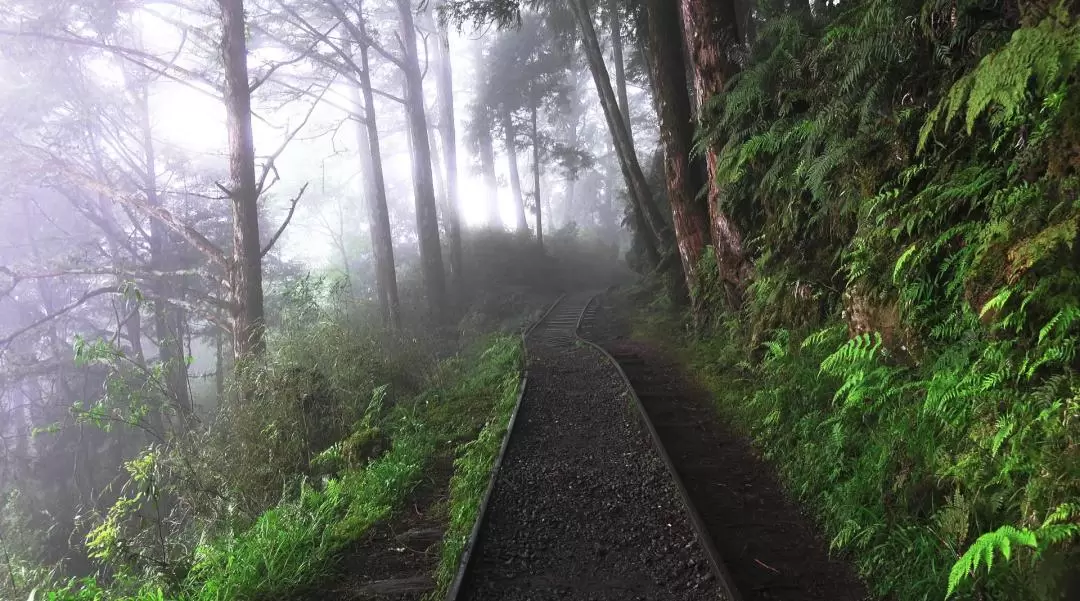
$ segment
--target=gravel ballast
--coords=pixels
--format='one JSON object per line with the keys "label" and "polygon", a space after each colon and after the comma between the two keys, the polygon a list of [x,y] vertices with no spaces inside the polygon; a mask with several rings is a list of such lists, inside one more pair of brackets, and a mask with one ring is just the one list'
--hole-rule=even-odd
{"label": "gravel ballast", "polygon": [[631,337],[630,316],[633,312],[624,297],[608,294],[594,303],[595,317],[583,325],[582,336],[599,343],[619,361],[635,389],[719,551],[732,581],[746,601],[860,601],[871,598],[852,564],[829,555],[829,546],[810,514],[786,494],[776,470],[755,451],[752,442],[737,433],[720,415],[710,393],[697,383],[674,356],[655,343]]}
{"label": "gravel ballast", "polygon": [[674,482],[653,444],[615,367],[599,352],[574,340],[574,321],[589,297],[569,297],[527,340],[529,383],[468,572],[459,598],[471,600],[522,600],[567,599],[598,600],[714,600],[723,598],[703,549],[695,534]]}

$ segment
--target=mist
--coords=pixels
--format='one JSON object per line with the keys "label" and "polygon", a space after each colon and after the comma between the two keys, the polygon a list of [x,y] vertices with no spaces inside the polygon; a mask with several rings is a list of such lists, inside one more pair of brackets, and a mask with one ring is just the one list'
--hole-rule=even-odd
{"label": "mist", "polygon": [[[432,371],[493,336],[513,332],[565,290],[625,279],[632,242],[626,186],[590,70],[570,25],[551,31],[539,13],[522,12],[520,26],[503,29],[453,18],[441,3],[398,0],[151,2],[0,2],[0,212],[0,499],[3,596],[24,597],[37,587],[95,574],[109,582],[151,575],[173,585],[184,580],[200,542],[237,533],[315,473],[313,458],[335,447],[380,394],[399,406],[432,386]],[[626,32],[626,67],[620,83],[628,126],[644,159],[659,142],[648,83],[632,32]]]}
{"label": "mist", "polygon": [[518,600],[537,599],[1019,601],[1080,599],[1080,437],[1080,276],[1080,3],[1066,2],[879,0],[0,0],[0,599],[13,601]]}

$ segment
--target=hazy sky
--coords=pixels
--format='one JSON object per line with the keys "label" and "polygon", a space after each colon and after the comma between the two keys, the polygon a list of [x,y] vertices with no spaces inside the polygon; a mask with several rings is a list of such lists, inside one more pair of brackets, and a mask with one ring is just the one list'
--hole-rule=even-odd
{"label": "hazy sky", "polygon": [[[294,225],[282,240],[281,250],[286,257],[316,264],[328,262],[335,251],[325,237],[313,237],[302,233],[337,220],[333,215],[340,211],[327,195],[336,190],[351,190],[358,196],[362,186],[356,164],[356,123],[347,123],[334,134],[326,133],[337,126],[343,115],[337,108],[326,105],[316,110],[306,127],[276,162],[282,180],[273,188],[267,214],[279,219],[284,217],[285,205],[306,182],[309,187],[295,218]],[[221,100],[180,83],[164,80],[155,85],[151,100],[154,133],[163,148],[172,147],[208,161],[224,161],[226,143],[225,110]],[[466,50],[472,42],[469,37],[454,32],[451,41],[455,82],[455,98],[459,143],[459,190],[466,224],[475,225],[484,222],[484,208],[481,203],[486,194],[484,181],[471,169],[471,158],[462,146],[468,104],[472,101],[471,52]],[[276,150],[287,132],[298,126],[310,105],[301,101],[278,111],[276,104],[256,96],[253,109],[259,117],[253,121],[257,153],[264,156]],[[412,203],[410,157],[404,135],[383,133],[384,166],[389,188],[409,195],[408,199],[390,198],[391,204]],[[163,53],[173,53],[183,38],[175,27],[150,14],[144,13],[141,18],[148,49]],[[378,121],[383,131],[402,120],[399,107],[383,104]],[[251,71],[257,72],[261,66],[280,57],[271,49],[258,49],[249,58]],[[507,189],[499,191],[504,223],[513,222],[513,205]],[[340,85],[331,91],[334,103],[342,105],[349,101],[347,86]],[[503,182],[507,168],[503,158],[496,167]],[[434,100],[433,83],[427,80],[425,93]]]}

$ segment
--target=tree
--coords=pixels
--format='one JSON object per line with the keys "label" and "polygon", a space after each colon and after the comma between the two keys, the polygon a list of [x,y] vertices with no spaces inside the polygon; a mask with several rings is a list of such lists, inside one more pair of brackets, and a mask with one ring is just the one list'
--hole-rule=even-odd
{"label": "tree", "polygon": [[[464,265],[461,235],[461,202],[458,186],[458,156],[451,58],[450,39],[447,20],[429,14],[436,27],[437,42],[436,46],[435,77],[439,118],[438,130],[441,138],[446,175],[446,185],[447,203],[446,216],[448,235],[450,239],[450,268],[455,296],[460,296],[464,280]],[[429,7],[433,12],[443,5],[445,1],[440,0],[438,6],[429,2]]]}
{"label": "tree", "polygon": [[[370,52],[373,47],[381,55],[392,58],[376,41],[368,31],[366,6],[363,0],[355,0],[351,18],[341,0],[328,0],[324,6],[327,12],[315,11],[305,15],[289,2],[275,0],[284,15],[284,31],[269,31],[265,26],[259,30],[291,50],[296,56],[292,61],[309,60],[315,69],[326,69],[348,80],[354,96],[352,100],[353,108],[340,107],[350,118],[360,123],[362,127],[357,132],[358,157],[364,186],[364,201],[369,217],[369,231],[375,264],[376,294],[384,322],[395,328],[400,328],[400,306],[391,223],[388,205],[381,139],[377,121],[375,95],[403,106],[406,101],[373,86]],[[344,42],[330,36],[330,32],[340,28],[345,30]]]}
{"label": "tree", "polygon": [[412,4],[409,0],[394,0],[400,19],[403,56],[398,63],[404,74],[406,90],[406,109],[410,139],[413,150],[412,162],[417,230],[420,245],[421,267],[430,312],[436,316],[442,315],[446,308],[446,289],[432,169],[432,157],[424,99],[423,74],[420,64]]}
{"label": "tree", "polygon": [[262,247],[260,239],[258,202],[260,190],[255,171],[255,155],[251,117],[251,99],[247,60],[246,25],[243,0],[219,0],[222,30],[222,55],[225,74],[225,100],[229,141],[230,182],[227,191],[233,207],[233,267],[230,271],[231,311],[234,328],[234,348],[238,358],[261,354],[265,347],[265,315],[262,284]]}
{"label": "tree", "polygon": [[556,163],[562,167],[568,181],[576,179],[578,172],[591,162],[591,156],[585,151],[562,142],[554,130],[542,123],[542,117],[561,122],[571,106],[570,96],[571,52],[547,31],[539,16],[529,13],[517,31],[505,33],[496,41],[484,71],[490,74],[480,92],[477,102],[487,110],[499,113],[510,167],[511,186],[518,203],[516,209],[519,231],[527,230],[525,199],[517,166],[518,150],[531,149],[532,175],[531,208],[536,212],[536,237],[543,247],[543,216],[542,175],[547,164]]}
{"label": "tree", "polygon": [[569,5],[580,30],[583,47],[594,81],[622,170],[632,199],[635,219],[647,256],[654,265],[660,264],[661,250],[670,240],[669,230],[652,197],[652,193],[640,164],[610,80],[589,8],[586,0],[570,0]]}
{"label": "tree", "polygon": [[[357,74],[364,108],[363,133],[359,135],[359,147],[361,151],[361,161],[368,169],[367,173],[370,177],[365,179],[368,192],[366,203],[369,209],[370,229],[376,266],[377,291],[384,320],[397,330],[401,327],[400,309],[392,235],[388,208],[380,139],[375,110],[374,95],[370,74],[369,48],[365,40],[358,42],[360,68]],[[361,19],[357,25],[361,33],[366,33],[365,21]]]}
{"label": "tree", "polygon": [[504,149],[506,150],[511,188],[514,199],[515,229],[519,232],[527,232],[528,228],[524,196],[519,167],[518,153],[518,133],[512,109],[507,106],[500,106],[498,110],[501,114],[500,121],[504,139]]}
{"label": "tree", "polygon": [[[708,100],[723,92],[727,81],[737,72],[737,65],[732,58],[732,53],[739,44],[738,18],[734,0],[680,0],[680,8],[694,76],[698,110],[707,106]],[[742,234],[732,219],[722,209],[722,190],[715,178],[710,178],[708,190],[708,203],[711,226],[711,235],[720,277],[726,283],[729,305],[733,308],[741,306],[743,294],[750,277],[751,266],[745,255]],[[706,149],[707,172],[716,173],[719,157],[719,147],[714,145]]]}
{"label": "tree", "polygon": [[[268,157],[260,175],[256,176],[251,117],[251,92],[266,80],[251,84],[247,63],[246,25],[242,0],[220,0],[220,36],[203,33],[200,42],[219,41],[224,74],[223,82],[160,58],[131,45],[125,46],[112,39],[98,39],[94,30],[81,31],[63,28],[63,22],[46,18],[36,22],[38,29],[16,33],[67,47],[91,50],[112,60],[136,66],[172,80],[194,86],[192,80],[211,87],[211,95],[221,92],[225,104],[229,137],[229,185],[217,185],[232,205],[232,244],[229,252],[223,250],[225,240],[216,240],[158,202],[156,187],[149,184],[155,176],[152,145],[146,146],[146,131],[130,135],[122,129],[119,134],[101,135],[114,129],[116,122],[98,121],[88,137],[113,140],[111,152],[117,152],[124,169],[135,171],[118,178],[100,169],[102,153],[94,153],[91,145],[89,157],[61,151],[67,148],[37,139],[17,147],[27,158],[44,168],[58,172],[57,185],[70,193],[104,198],[163,226],[156,232],[178,237],[203,255],[211,270],[219,270],[226,285],[220,296],[202,295],[199,299],[215,307],[207,316],[225,308],[234,340],[235,357],[254,357],[264,350],[265,312],[262,287],[262,259],[270,252],[288,226],[306,186],[292,201],[288,216],[264,245],[261,239],[259,200],[274,182],[268,177],[275,172],[274,161],[307,123],[307,119],[286,135],[282,146]],[[149,235],[151,246],[162,244],[167,235]],[[139,193],[133,194],[125,186],[134,180]],[[183,333],[175,331],[172,344],[179,344]],[[132,165],[133,157],[141,157],[142,165]],[[131,109],[137,116],[144,109],[134,105]],[[0,30],[0,35],[14,35],[10,30]],[[182,301],[171,297],[168,302],[176,305]],[[162,330],[175,328],[167,323]],[[129,126],[139,132],[139,124]]]}
{"label": "tree", "polygon": [[[650,263],[655,266],[661,265],[662,252],[672,241],[670,229],[656,204],[641,166],[609,75],[588,0],[568,0],[571,19],[577,29],[587,63],[591,72],[619,164],[628,188],[635,227]],[[447,0],[447,15],[458,22],[496,23],[507,27],[520,21],[521,3],[515,0]],[[562,4],[546,4],[542,7],[548,11],[549,20],[557,20]]]}
{"label": "tree", "polygon": [[650,48],[650,65],[655,89],[655,103],[660,122],[661,140],[665,157],[666,183],[673,217],[676,239],[688,290],[695,290],[696,269],[709,242],[709,226],[707,210],[696,198],[703,185],[699,170],[691,163],[691,151],[694,136],[692,115],[682,48],[669,42],[681,37],[680,16],[677,6],[668,0],[647,0]]}
{"label": "tree", "polygon": [[[615,88],[618,98],[618,103],[631,143],[633,143],[633,130],[631,125],[630,108],[627,88],[626,65],[624,55],[624,43],[622,25],[622,15],[620,9],[620,0],[607,0],[607,13],[610,29],[610,36],[612,51],[612,60],[615,71]],[[665,40],[665,43],[670,43],[670,40]]]}
{"label": "tree", "polygon": [[[433,167],[433,156],[424,96],[423,76],[418,51],[416,22],[411,2],[407,0],[392,0],[392,6],[399,22],[398,38],[401,49],[400,55],[391,51],[368,29],[361,30],[357,23],[366,21],[363,1],[358,1],[351,5],[343,0],[327,0],[325,6],[335,21],[327,30],[343,27],[357,48],[368,48],[400,70],[403,75],[404,98],[400,98],[372,86],[372,94],[392,100],[404,106],[411,152],[416,228],[421,260],[421,270],[430,314],[440,316],[446,308],[446,285],[443,265]],[[313,41],[331,51],[332,57],[312,56],[316,60],[362,86],[362,74],[370,72],[370,60],[367,68],[356,64],[348,50],[326,31],[320,29],[287,3],[277,0],[278,4]],[[389,286],[389,270],[386,260],[393,260],[385,235],[380,234],[381,242],[375,242],[381,249],[380,254],[384,259],[381,270]],[[305,52],[304,44],[292,49]],[[364,118],[374,120],[374,112]]]}

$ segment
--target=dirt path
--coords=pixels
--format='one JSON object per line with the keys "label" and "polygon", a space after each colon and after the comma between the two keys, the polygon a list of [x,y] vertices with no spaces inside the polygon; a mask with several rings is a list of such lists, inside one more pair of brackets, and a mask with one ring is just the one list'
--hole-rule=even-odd
{"label": "dirt path", "polygon": [[674,483],[640,423],[620,376],[601,353],[574,340],[577,317],[589,296],[572,296],[529,337],[529,384],[495,488],[461,598],[470,600],[565,599],[628,601],[636,599],[665,600],[715,600],[721,598],[704,552],[696,539]]}
{"label": "dirt path", "polygon": [[688,378],[676,361],[651,343],[630,339],[624,310],[613,297],[601,297],[600,306],[583,329],[584,336],[600,344],[619,361],[645,406],[694,503],[699,510],[742,596],[748,601],[859,601],[869,596],[849,564],[829,557],[827,543],[819,537],[814,523],[789,500],[779,484],[774,470],[754,452],[749,442],[721,424],[708,392]]}

